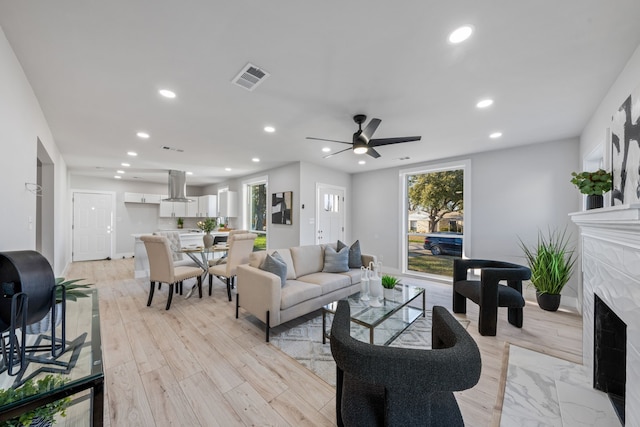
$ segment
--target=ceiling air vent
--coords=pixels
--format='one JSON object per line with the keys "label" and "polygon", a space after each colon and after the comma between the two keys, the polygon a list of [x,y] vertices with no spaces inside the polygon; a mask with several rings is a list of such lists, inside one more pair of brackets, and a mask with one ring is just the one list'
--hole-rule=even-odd
{"label": "ceiling air vent", "polygon": [[257,87],[264,79],[270,75],[269,73],[250,63],[249,62],[231,82],[248,90],[251,91]]}

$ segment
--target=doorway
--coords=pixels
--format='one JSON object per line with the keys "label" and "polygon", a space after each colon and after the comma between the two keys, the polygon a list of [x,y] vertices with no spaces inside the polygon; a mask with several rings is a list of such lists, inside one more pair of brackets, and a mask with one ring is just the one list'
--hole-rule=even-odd
{"label": "doorway", "polygon": [[112,232],[113,210],[113,194],[105,193],[73,192],[73,242],[72,257],[73,261],[100,260],[110,258],[112,254]]}
{"label": "doorway", "polygon": [[325,184],[317,184],[317,197],[316,204],[317,208],[316,221],[316,244],[336,242],[338,240],[344,241],[345,227],[345,189],[342,187],[333,186]]}

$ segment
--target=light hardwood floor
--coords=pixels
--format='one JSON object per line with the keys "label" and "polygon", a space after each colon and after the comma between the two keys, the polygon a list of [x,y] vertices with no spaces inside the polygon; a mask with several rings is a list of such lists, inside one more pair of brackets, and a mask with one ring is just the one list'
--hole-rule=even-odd
{"label": "light hardwood floor", "polygon": [[[241,310],[240,319],[235,319],[235,302],[228,302],[222,281],[215,287],[213,296],[193,297],[187,300],[175,295],[170,311],[165,311],[167,286],[156,292],[152,306],[147,308],[148,281],[133,279],[133,259],[72,263],[66,274],[66,278],[85,278],[96,285],[99,293],[103,357],[106,379],[105,426],[221,426],[244,425],[312,426],[335,425],[335,390],[296,361],[264,341],[264,326]],[[482,354],[482,377],[473,389],[456,393],[467,426],[497,425],[501,403],[503,369],[506,363],[505,341],[574,362],[581,363],[582,321],[577,314],[565,311],[550,313],[540,310],[534,302],[527,302],[523,329],[517,329],[506,322],[506,310],[500,310],[497,337],[481,337],[477,331],[477,307],[472,303],[468,304],[469,331],[477,342]],[[451,308],[451,286],[423,281],[429,306],[440,305]]]}

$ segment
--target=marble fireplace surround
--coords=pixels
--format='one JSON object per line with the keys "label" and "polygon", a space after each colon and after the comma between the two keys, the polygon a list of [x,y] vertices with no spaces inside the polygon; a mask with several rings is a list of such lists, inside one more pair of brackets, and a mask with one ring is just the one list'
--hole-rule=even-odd
{"label": "marble fireplace surround", "polygon": [[572,221],[579,226],[582,262],[583,362],[588,372],[593,372],[594,324],[594,294],[604,301],[627,325],[627,334],[625,406],[626,426],[640,426],[640,204],[602,208],[570,214]]}

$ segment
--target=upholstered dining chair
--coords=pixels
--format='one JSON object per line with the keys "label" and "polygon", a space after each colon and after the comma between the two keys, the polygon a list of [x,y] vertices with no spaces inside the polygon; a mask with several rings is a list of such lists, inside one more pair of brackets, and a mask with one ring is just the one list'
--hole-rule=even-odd
{"label": "upholstered dining chair", "polygon": [[[229,231],[227,236],[214,236],[214,245],[220,243],[224,242],[228,242],[231,236],[238,234],[245,234],[250,232],[244,229],[235,229]],[[218,258],[212,259],[208,261],[209,266],[212,266],[221,264],[226,263],[227,259],[227,255],[222,255],[224,256]]]}
{"label": "upholstered dining chair", "polygon": [[228,252],[226,263],[211,266],[208,271],[210,275],[209,280],[209,295],[212,295],[213,276],[222,277],[226,279],[228,298],[231,302],[231,287],[233,279],[235,278],[238,265],[249,263],[249,256],[253,249],[254,242],[257,236],[255,233],[245,233],[243,234],[236,234],[229,236],[228,243]]}
{"label": "upholstered dining chair", "polygon": [[[479,305],[479,315],[478,328],[481,335],[486,336],[496,336],[498,307],[508,307],[508,322],[521,329],[523,322],[523,309],[525,302],[522,293],[522,281],[530,279],[532,273],[528,267],[501,261],[473,259],[454,259],[453,276],[453,313],[466,313],[466,298]],[[469,270],[480,269],[480,280],[468,280]],[[506,285],[501,284],[500,281],[506,281]]]}
{"label": "upholstered dining chair", "polygon": [[175,285],[182,287],[182,281],[192,278],[197,277],[200,299],[202,296],[202,283],[201,276],[205,271],[199,267],[183,266],[175,266],[172,257],[172,252],[169,241],[166,237],[157,235],[140,236],[145,246],[149,260],[150,270],[150,288],[147,306],[151,305],[152,299],[154,294],[155,282],[169,284],[169,292],[166,307],[167,311],[170,307]]}
{"label": "upholstered dining chair", "polygon": [[435,306],[432,313],[432,349],[414,349],[372,345],[350,337],[351,320],[349,303],[345,300],[340,300],[332,324],[330,337],[331,351],[337,366],[336,403],[336,417],[338,426],[464,426],[463,419],[453,392],[471,388],[479,381],[481,370],[481,356],[476,343],[460,323],[443,307]]}

